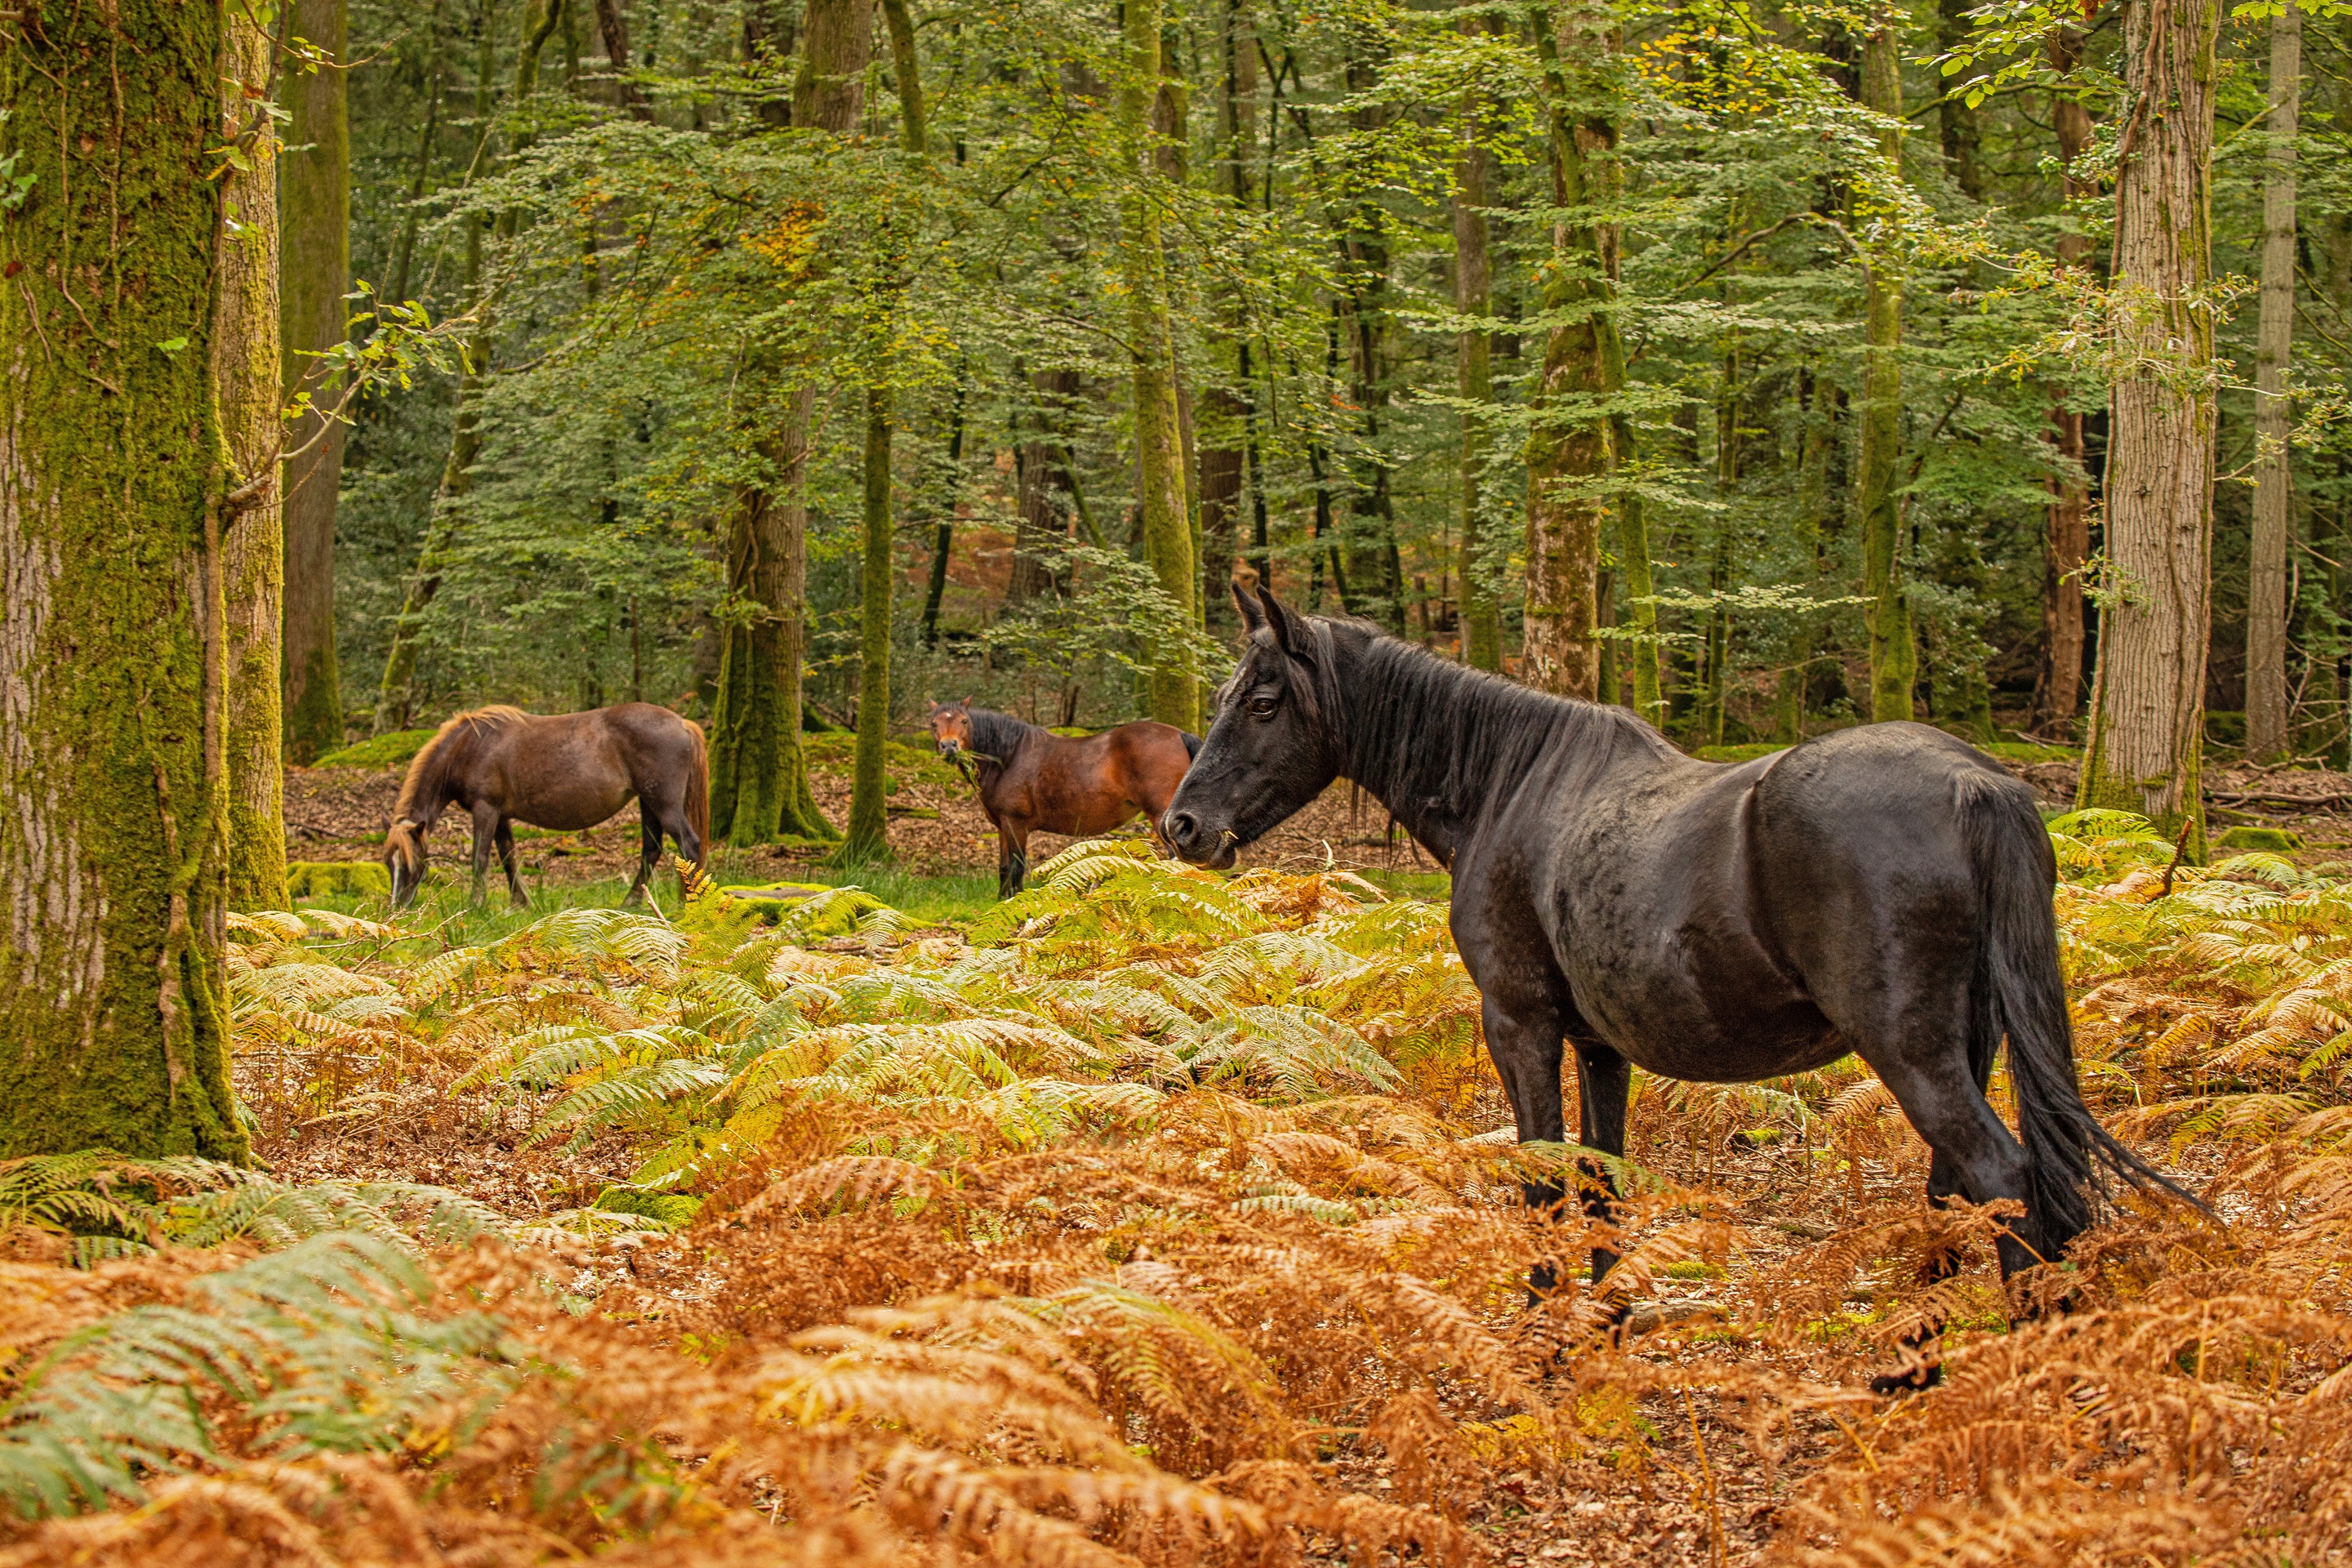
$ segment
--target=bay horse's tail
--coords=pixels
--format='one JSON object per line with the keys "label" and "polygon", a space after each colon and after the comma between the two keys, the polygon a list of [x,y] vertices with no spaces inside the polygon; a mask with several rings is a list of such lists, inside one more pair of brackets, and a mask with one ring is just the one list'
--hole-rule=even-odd
{"label": "bay horse's tail", "polygon": [[689,824],[696,837],[698,850],[692,860],[698,869],[706,866],[709,851],[709,769],[706,734],[698,724],[690,721],[684,721],[693,742],[684,803]]}
{"label": "bay horse's tail", "polygon": [[1985,904],[1985,939],[1979,972],[1990,983],[1991,1008],[1973,1008],[1990,1035],[1978,1044],[1987,1060],[2003,1031],[2007,1034],[2009,1067],[2030,1183],[2024,1241],[2045,1260],[2056,1260],[2071,1239],[2090,1226],[2094,1163],[2138,1187],[2166,1192],[2202,1210],[2203,1204],[2171,1182],[2101,1127],[2081,1097],[2053,912],[2054,858],[2032,794],[2008,782],[1973,776],[1960,780],[1958,803]]}

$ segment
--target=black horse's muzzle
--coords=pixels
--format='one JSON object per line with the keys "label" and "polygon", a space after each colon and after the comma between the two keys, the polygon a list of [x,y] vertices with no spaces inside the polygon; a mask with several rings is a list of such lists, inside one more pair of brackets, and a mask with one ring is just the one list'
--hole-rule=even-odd
{"label": "black horse's muzzle", "polygon": [[1213,827],[1203,823],[1192,811],[1171,807],[1160,822],[1160,837],[1179,858],[1190,863],[1222,869],[1230,868],[1236,859],[1239,837],[1232,829]]}

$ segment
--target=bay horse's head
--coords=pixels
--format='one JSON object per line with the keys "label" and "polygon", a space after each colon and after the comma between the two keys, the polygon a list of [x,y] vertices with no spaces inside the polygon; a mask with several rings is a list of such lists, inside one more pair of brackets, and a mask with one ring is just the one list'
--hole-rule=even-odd
{"label": "bay horse's head", "polygon": [[1331,640],[1319,623],[1281,605],[1270,590],[1255,599],[1236,584],[1233,591],[1244,625],[1244,656],[1233,679],[1217,692],[1213,723],[1160,825],[1162,838],[1186,861],[1223,868],[1234,864],[1237,852],[1316,798],[1339,774],[1344,755],[1329,709]]}
{"label": "bay horse's head", "polygon": [[390,878],[393,907],[400,910],[412,902],[425,871],[426,857],[424,825],[402,819],[392,822],[385,834],[383,861]]}
{"label": "bay horse's head", "polygon": [[929,729],[940,754],[951,762],[958,761],[962,753],[971,749],[973,734],[971,700],[968,697],[952,704],[932,703],[928,721]]}

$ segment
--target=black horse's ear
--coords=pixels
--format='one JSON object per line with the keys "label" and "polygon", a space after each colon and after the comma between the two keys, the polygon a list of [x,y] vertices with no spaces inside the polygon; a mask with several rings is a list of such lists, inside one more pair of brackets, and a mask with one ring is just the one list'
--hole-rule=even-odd
{"label": "black horse's ear", "polygon": [[1296,613],[1284,609],[1270,588],[1262,591],[1260,597],[1265,622],[1272,629],[1277,645],[1287,656],[1303,658],[1307,657],[1305,630]]}
{"label": "black horse's ear", "polygon": [[1256,598],[1244,590],[1240,582],[1234,582],[1229,585],[1242,619],[1244,636],[1251,636],[1268,626],[1266,615]]}

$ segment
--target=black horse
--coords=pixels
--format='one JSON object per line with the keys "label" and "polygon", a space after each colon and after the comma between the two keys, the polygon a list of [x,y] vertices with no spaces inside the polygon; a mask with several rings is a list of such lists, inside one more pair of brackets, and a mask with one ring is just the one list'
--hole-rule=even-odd
{"label": "black horse", "polygon": [[[1931,1150],[1930,1199],[2022,1200],[2026,1215],[1999,1240],[2003,1276],[2061,1252],[2087,1224],[2094,1160],[2134,1182],[2176,1190],[2097,1124],[2078,1091],[2052,905],[2056,867],[2032,791],[1969,746],[1927,726],[1897,722],[1841,731],[1741,765],[1688,759],[1630,711],[1549,696],[1443,661],[1362,624],[1303,616],[1236,591],[1248,640],[1202,749],[1163,818],[1162,837],[1187,860],[1218,867],[1344,775],[1370,793],[1453,872],[1451,929],[1483,1001],[1485,1033],[1524,1142],[1562,1140],[1562,1041],[1575,1047],[1584,1146],[1622,1156],[1631,1066],[1681,1079],[1740,1083],[1817,1068],[1854,1051],[1875,1071]],[[2006,1034],[2022,1144],[1989,1104],[1984,1089]],[[1537,1184],[1530,1204],[1559,1205],[1562,1188]],[[1589,1188],[1588,1208],[1605,1214],[1608,1196]],[[1545,1266],[1530,1280],[1538,1292],[1556,1283]],[[1594,1252],[1596,1282],[1615,1256]]]}

